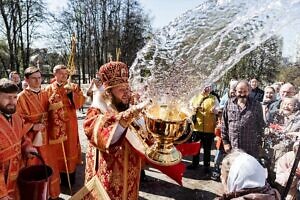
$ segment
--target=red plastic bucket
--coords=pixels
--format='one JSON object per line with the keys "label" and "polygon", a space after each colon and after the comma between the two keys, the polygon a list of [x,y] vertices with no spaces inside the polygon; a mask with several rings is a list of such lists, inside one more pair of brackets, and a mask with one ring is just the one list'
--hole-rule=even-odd
{"label": "red plastic bucket", "polygon": [[48,166],[44,164],[45,165],[36,165],[25,168],[19,171],[18,182],[21,200],[48,200],[49,196],[49,179],[53,173],[51,168]]}

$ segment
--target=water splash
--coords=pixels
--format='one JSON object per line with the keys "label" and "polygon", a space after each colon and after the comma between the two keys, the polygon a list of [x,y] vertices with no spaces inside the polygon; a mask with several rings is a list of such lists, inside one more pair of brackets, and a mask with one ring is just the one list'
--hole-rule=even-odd
{"label": "water splash", "polygon": [[227,71],[231,68],[244,56],[274,35],[280,35],[281,28],[289,28],[291,22],[300,19],[300,0],[256,0],[248,1],[238,0],[232,1],[228,0],[216,1],[208,0],[200,5],[196,8],[187,12],[159,31],[155,35],[137,55],[137,57],[130,69],[130,79],[132,87],[137,90],[143,91],[143,96],[165,101],[165,99],[174,99],[186,102],[195,94],[201,90],[206,83],[210,83],[218,80]]}

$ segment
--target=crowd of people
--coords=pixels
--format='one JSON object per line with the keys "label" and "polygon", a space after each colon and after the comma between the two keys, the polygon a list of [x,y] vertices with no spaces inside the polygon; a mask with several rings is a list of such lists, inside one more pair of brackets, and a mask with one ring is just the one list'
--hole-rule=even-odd
{"label": "crowd of people", "polygon": [[[42,76],[40,69],[35,67],[28,67],[24,72],[24,82],[21,81],[20,76],[17,72],[13,72],[9,75],[9,79],[0,79],[0,143],[0,200],[13,199],[20,199],[17,181],[17,175],[21,168],[38,164],[39,160],[32,156],[32,152],[39,153],[53,172],[49,182],[49,199],[59,199],[61,184],[70,187],[76,180],[76,166],[81,163],[81,150],[79,138],[76,111],[84,104],[86,96],[93,96],[92,102],[84,121],[84,131],[89,141],[86,157],[85,180],[86,184],[95,177],[99,179],[110,199],[138,199],[139,185],[145,151],[144,142],[137,137],[137,132],[145,135],[145,124],[141,114],[143,107],[139,101],[138,95],[132,92],[128,82],[129,74],[127,64],[111,61],[101,66],[86,95],[82,92],[79,85],[68,81],[69,73],[65,65],[56,65],[53,70],[54,79],[46,88],[41,88]],[[280,199],[280,194],[285,187],[299,147],[300,122],[299,107],[299,96],[296,92],[297,88],[290,83],[275,83],[262,90],[258,87],[260,82],[255,78],[248,81],[244,80],[231,80],[226,94],[220,99],[213,93],[211,85],[206,85],[201,93],[192,98],[190,104],[195,114],[192,116],[193,126],[192,142],[201,142],[203,149],[203,172],[215,180],[221,180],[224,185],[225,193],[218,199]],[[300,172],[299,166],[288,195],[288,199],[295,199]],[[187,170],[199,170],[200,151],[193,158]],[[212,144],[217,140],[217,152],[215,156],[215,166],[210,168]],[[85,199],[95,199],[92,191]]]}
{"label": "crowd of people", "polygon": [[[211,179],[216,180],[220,179],[228,183],[226,179],[222,178],[222,170],[228,163],[235,164],[232,160],[224,159],[221,165],[221,161],[226,154],[236,150],[242,150],[244,154],[251,156],[257,160],[256,165],[262,165],[269,172],[265,175],[259,175],[268,180],[263,180],[281,193],[283,192],[287,183],[295,158],[296,151],[292,148],[298,145],[300,133],[299,96],[296,92],[296,87],[290,83],[275,83],[266,87],[263,91],[258,87],[259,81],[255,78],[250,80],[231,80],[229,89],[225,95],[221,98],[219,105],[216,103],[217,99],[210,94],[211,85],[206,86],[201,94],[195,97],[191,102],[196,114],[194,130],[193,134],[195,139],[200,138],[203,145],[203,152],[204,174],[211,175]],[[217,141],[217,151],[215,157],[215,165],[211,173],[209,169],[211,145],[212,139],[206,139],[215,137]],[[296,177],[288,194],[287,199],[296,199],[296,187],[299,176],[300,164],[296,171]],[[236,193],[223,196],[221,199],[233,199],[242,188],[228,188],[227,184],[228,193]],[[255,182],[255,180],[250,180],[244,169],[238,176],[239,182],[243,176],[245,182]],[[192,163],[187,169],[195,169],[199,164],[199,159],[194,162],[194,158]],[[244,187],[243,189],[257,188],[257,185]],[[279,199],[276,192],[274,193],[274,199]],[[239,159],[239,166],[241,167],[243,161]],[[243,191],[241,194],[245,195],[250,193]],[[271,199],[265,198],[257,197],[257,199]],[[216,116],[216,110],[220,110]],[[208,129],[208,125],[213,127]],[[207,141],[211,143],[207,146]],[[262,185],[259,187],[264,187],[267,185]],[[249,173],[257,173],[253,171]]]}

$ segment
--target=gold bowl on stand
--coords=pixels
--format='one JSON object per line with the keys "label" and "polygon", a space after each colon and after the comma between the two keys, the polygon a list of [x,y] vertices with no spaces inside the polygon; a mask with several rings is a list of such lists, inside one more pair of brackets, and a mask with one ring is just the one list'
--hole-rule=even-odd
{"label": "gold bowl on stand", "polygon": [[152,135],[155,141],[151,147],[146,150],[146,157],[152,162],[159,165],[164,166],[169,166],[174,165],[180,162],[182,157],[181,153],[176,149],[173,143],[184,134],[186,126],[186,122],[188,115],[178,109],[178,106],[166,105],[162,105],[156,104],[149,107],[145,112],[144,116],[146,124],[147,131]]}

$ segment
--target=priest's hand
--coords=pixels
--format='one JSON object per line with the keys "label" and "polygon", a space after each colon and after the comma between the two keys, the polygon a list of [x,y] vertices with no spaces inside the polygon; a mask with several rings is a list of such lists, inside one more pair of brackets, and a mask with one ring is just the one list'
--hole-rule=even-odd
{"label": "priest's hand", "polygon": [[66,89],[66,93],[69,94],[73,92],[73,89]]}
{"label": "priest's hand", "polygon": [[70,83],[68,83],[64,85],[64,87],[66,91],[67,95],[68,94],[72,93],[75,89],[75,85]]}
{"label": "priest's hand", "polygon": [[25,155],[26,153],[27,158],[32,158],[35,156],[30,153],[33,152],[37,154],[38,152],[36,148],[32,146],[28,145],[25,150]]}
{"label": "priest's hand", "polygon": [[130,108],[125,111],[119,113],[119,118],[118,116],[119,122],[124,128],[129,126],[129,124],[131,124],[133,120],[138,118],[140,117],[140,113],[149,105],[152,103],[152,100],[149,100],[142,102],[136,105],[131,106]]}
{"label": "priest's hand", "polygon": [[135,105],[139,103],[140,101],[140,95],[137,93],[132,93],[131,100],[130,98],[130,103],[131,105]]}
{"label": "priest's hand", "polygon": [[34,124],[32,130],[37,132],[43,130],[45,127],[45,125],[41,123],[37,123],[39,124]]}
{"label": "priest's hand", "polygon": [[143,109],[144,108],[141,108],[137,106],[133,106],[131,107],[125,111],[121,112],[120,114],[120,118],[119,123],[120,121],[121,126],[125,127],[124,128],[129,126],[134,119],[138,117]]}

